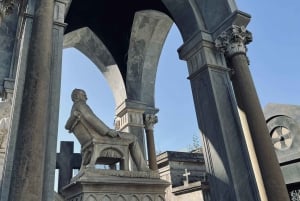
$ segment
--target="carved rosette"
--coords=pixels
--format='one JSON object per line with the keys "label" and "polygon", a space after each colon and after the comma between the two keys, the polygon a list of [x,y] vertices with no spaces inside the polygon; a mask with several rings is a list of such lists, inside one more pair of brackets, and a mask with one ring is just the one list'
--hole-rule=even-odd
{"label": "carved rosette", "polygon": [[153,130],[154,126],[154,123],[155,125],[158,121],[158,119],[156,115],[154,114],[144,114],[144,119],[143,117],[144,121],[145,129],[148,130]]}
{"label": "carved rosette", "polygon": [[247,31],[245,27],[243,26],[232,25],[229,29],[223,32],[219,35],[215,41],[215,46],[228,57],[232,57],[234,55],[238,53],[244,53],[244,55],[247,51],[247,49],[246,45],[250,43],[252,40],[252,36],[251,32]]}

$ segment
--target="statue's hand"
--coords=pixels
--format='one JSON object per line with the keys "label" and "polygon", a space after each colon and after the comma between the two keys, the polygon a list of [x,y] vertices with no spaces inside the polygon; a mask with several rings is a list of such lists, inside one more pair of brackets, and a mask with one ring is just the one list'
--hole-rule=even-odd
{"label": "statue's hand", "polygon": [[76,118],[80,118],[81,114],[79,111],[74,111],[73,114]]}
{"label": "statue's hand", "polygon": [[119,137],[119,135],[118,131],[111,129],[112,130],[108,131],[107,135],[111,137]]}

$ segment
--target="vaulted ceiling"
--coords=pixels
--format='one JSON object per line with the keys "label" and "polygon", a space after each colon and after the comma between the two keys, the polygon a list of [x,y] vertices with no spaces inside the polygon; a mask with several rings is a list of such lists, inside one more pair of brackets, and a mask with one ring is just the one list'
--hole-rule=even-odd
{"label": "vaulted ceiling", "polygon": [[156,10],[164,13],[168,15],[172,18],[165,6],[160,0],[83,0],[72,0],[72,2],[65,20],[68,25],[65,31],[65,34],[83,27],[89,27],[102,41],[111,53],[119,67],[122,75],[125,77],[127,68],[127,57],[132,25],[135,12],[143,10]]}

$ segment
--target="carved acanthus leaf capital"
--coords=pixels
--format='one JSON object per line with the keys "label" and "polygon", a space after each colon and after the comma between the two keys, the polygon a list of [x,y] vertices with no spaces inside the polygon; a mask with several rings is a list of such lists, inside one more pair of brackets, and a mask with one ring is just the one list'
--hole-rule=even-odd
{"label": "carved acanthus leaf capital", "polygon": [[156,115],[154,114],[144,114],[144,121],[145,129],[149,130],[153,130],[154,126],[154,123],[155,125],[158,121],[158,119]]}
{"label": "carved acanthus leaf capital", "polygon": [[243,26],[232,25],[229,29],[223,32],[219,35],[215,41],[215,46],[222,52],[227,56],[230,57],[237,53],[246,53],[247,49],[246,45],[250,43],[252,40],[252,34]]}

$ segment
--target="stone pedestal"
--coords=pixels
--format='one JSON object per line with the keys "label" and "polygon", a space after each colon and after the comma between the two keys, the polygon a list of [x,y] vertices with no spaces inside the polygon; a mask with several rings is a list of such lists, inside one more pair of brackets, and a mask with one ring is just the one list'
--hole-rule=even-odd
{"label": "stone pedestal", "polygon": [[64,197],[66,201],[78,201],[76,200],[85,201],[152,201],[165,201],[165,190],[169,183],[163,180],[159,179],[158,173],[153,171],[145,172],[118,171],[112,170],[87,169],[80,173],[72,179],[70,184],[65,187],[62,192]]}

